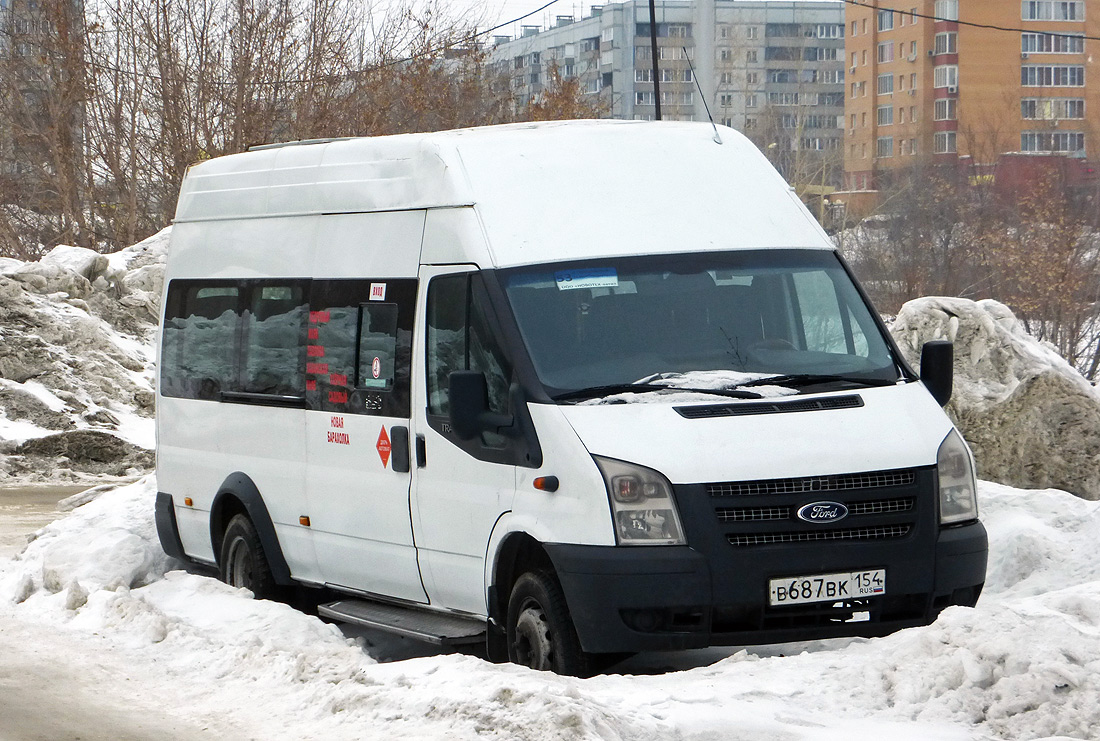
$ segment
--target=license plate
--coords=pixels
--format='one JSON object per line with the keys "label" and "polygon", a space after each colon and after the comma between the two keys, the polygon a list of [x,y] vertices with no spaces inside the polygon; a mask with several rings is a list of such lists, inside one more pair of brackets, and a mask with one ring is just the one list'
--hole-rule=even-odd
{"label": "license plate", "polygon": [[885,594],[885,569],[790,577],[769,580],[769,606],[776,606],[835,601],[854,598],[863,598]]}

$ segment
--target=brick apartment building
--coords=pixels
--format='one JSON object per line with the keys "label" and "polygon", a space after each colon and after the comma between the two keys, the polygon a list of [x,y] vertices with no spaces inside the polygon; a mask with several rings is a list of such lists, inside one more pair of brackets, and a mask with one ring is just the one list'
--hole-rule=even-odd
{"label": "brick apartment building", "polygon": [[845,187],[854,191],[880,188],[889,172],[927,158],[942,164],[968,163],[977,169],[992,167],[1006,152],[1043,153],[1095,160],[1100,149],[1100,41],[1084,37],[1100,37],[1100,0],[867,0],[870,7],[848,4],[845,15],[847,82],[846,88]]}

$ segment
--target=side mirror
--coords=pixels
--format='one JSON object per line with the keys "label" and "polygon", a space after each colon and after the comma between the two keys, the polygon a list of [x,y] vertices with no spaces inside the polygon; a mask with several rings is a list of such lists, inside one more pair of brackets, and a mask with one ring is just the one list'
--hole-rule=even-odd
{"label": "side mirror", "polygon": [[949,341],[938,340],[928,342],[924,344],[921,351],[920,368],[920,378],[933,397],[941,406],[945,406],[951,398],[953,389],[953,344]]}
{"label": "side mirror", "polygon": [[513,416],[493,413],[489,409],[487,381],[484,373],[477,371],[455,371],[448,375],[449,393],[449,413],[451,428],[460,440],[471,440],[486,431],[500,432],[502,427],[510,427],[513,423]]}

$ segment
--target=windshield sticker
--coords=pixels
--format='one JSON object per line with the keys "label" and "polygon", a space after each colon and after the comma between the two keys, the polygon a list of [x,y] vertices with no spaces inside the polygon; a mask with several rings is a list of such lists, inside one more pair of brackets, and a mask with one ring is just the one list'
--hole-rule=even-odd
{"label": "windshield sticker", "polygon": [[559,290],[570,290],[590,288],[610,288],[617,287],[619,283],[616,270],[612,268],[595,268],[589,269],[555,272],[555,280]]}

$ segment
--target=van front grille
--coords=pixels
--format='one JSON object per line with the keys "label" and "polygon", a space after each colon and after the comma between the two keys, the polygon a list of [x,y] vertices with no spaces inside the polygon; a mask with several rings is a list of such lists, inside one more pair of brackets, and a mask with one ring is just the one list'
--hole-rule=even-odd
{"label": "van front grille", "polygon": [[[751,522],[792,520],[792,508],[788,506],[762,506],[740,508],[720,507],[714,509],[719,522]],[[905,498],[851,502],[847,503],[848,516],[877,515],[911,511],[915,505],[915,499],[911,497]]]}
{"label": "van front grille", "polygon": [[893,525],[889,526],[847,529],[783,532],[774,532],[730,535],[726,537],[730,544],[737,547],[777,544],[831,541],[864,541],[902,538],[909,534],[911,527],[907,525]]}
{"label": "van front grille", "polygon": [[911,469],[806,477],[730,482],[709,483],[705,485],[708,496],[715,497],[763,495],[848,491],[911,486],[915,480],[915,471]]}

